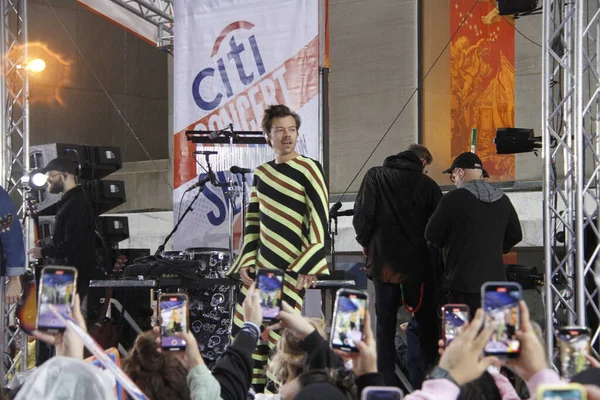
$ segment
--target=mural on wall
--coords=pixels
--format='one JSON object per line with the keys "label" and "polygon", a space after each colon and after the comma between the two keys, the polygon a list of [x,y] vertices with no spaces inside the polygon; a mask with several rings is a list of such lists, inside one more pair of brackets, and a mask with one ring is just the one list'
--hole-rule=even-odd
{"label": "mural on wall", "polygon": [[[499,15],[494,0],[480,0],[474,5],[473,0],[451,0],[448,6],[436,8],[437,4],[427,3],[424,8],[432,7],[439,13],[441,9],[445,16],[434,16],[432,8],[424,10],[423,29],[425,40],[423,47],[424,61],[436,51],[440,51],[454,33],[449,48],[449,61],[435,66],[432,76],[426,78],[423,107],[450,107],[448,122],[430,123],[432,115],[424,111],[424,145],[433,147],[434,159],[442,163],[436,171],[446,168],[455,156],[471,149],[471,130],[477,128],[476,152],[481,158],[493,181],[510,181],[515,179],[515,155],[497,155],[494,143],[496,128],[514,126],[515,89],[515,31],[512,25],[514,20]],[[449,18],[449,28],[447,37],[431,31],[441,28],[434,22],[442,18]],[[443,83],[449,82],[449,93],[442,88],[430,88],[433,81]],[[442,184],[449,184],[447,179],[437,174],[436,179]],[[449,140],[437,140],[450,132]],[[425,72],[430,66],[425,62],[424,67]],[[426,127],[434,125],[435,129]]]}
{"label": "mural on wall", "polygon": [[[470,149],[471,128],[477,128],[476,151],[485,163],[486,168],[493,180],[514,180],[515,172],[514,156],[497,155],[493,141],[497,127],[514,127],[515,33],[510,20],[499,15],[494,2],[488,0],[479,2],[468,16],[450,45],[451,119],[451,130],[452,134],[451,149],[452,157]],[[450,12],[451,32],[455,32],[472,6],[472,1],[452,0]]]}

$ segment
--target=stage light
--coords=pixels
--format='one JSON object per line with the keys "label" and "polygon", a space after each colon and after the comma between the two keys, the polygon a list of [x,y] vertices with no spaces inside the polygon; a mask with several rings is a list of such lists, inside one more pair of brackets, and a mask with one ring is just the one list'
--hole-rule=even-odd
{"label": "stage light", "polygon": [[31,60],[27,63],[26,70],[31,73],[38,74],[36,73],[41,73],[46,70],[47,65],[46,61],[43,59],[38,57]]}
{"label": "stage light", "polygon": [[48,185],[47,178],[45,174],[39,171],[34,171],[30,174],[29,179],[29,185],[32,190],[44,190],[47,186]]}
{"label": "stage light", "polygon": [[497,7],[500,15],[514,15],[516,16],[529,14],[534,11],[537,11],[537,0],[497,0]]}
{"label": "stage light", "polygon": [[534,132],[533,129],[515,128],[498,128],[496,134],[494,141],[496,148],[497,154],[510,154],[532,152],[542,147],[541,137],[533,137]]}

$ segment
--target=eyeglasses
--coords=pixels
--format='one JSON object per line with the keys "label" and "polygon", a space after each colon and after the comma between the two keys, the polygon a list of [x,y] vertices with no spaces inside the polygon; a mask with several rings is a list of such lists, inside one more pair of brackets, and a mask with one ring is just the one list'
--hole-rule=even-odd
{"label": "eyeglasses", "polygon": [[62,175],[62,173],[58,172],[53,174],[48,174],[47,177],[53,179],[57,176],[60,175]]}

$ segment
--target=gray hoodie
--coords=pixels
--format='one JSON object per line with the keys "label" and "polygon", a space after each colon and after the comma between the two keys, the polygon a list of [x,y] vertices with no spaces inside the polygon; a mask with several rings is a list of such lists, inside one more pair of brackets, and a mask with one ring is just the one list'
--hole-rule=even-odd
{"label": "gray hoodie", "polygon": [[495,202],[501,199],[504,193],[501,189],[496,188],[490,184],[482,180],[473,180],[463,185],[461,188],[466,189],[482,202],[491,203]]}

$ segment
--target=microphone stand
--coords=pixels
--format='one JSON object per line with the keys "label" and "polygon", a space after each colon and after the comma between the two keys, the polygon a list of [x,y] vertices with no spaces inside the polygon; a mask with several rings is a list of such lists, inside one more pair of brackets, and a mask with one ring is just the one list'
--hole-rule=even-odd
{"label": "microphone stand", "polygon": [[[331,245],[331,262],[332,270],[336,270],[336,260],[335,241],[335,237],[338,233],[338,218],[337,211],[331,210],[329,217],[329,233]],[[331,228],[333,223],[333,229]]]}
{"label": "microphone stand", "polygon": [[166,245],[170,239],[173,235],[178,229],[183,220],[188,213],[193,210],[193,206],[195,202],[204,189],[204,183],[197,192],[193,199],[184,212],[180,217],[175,225],[171,231],[167,236],[164,241],[158,248],[154,254],[156,256],[160,255],[164,250]]}
{"label": "microphone stand", "polygon": [[242,203],[242,207],[241,211],[242,219],[241,238],[243,239],[245,231],[246,213],[247,202],[246,197],[246,178],[244,173],[241,174],[242,182],[242,197],[241,201]]}
{"label": "microphone stand", "polygon": [[[329,233],[331,244],[331,262],[332,270],[335,270],[336,266],[335,241],[335,237],[338,233],[338,210],[342,207],[342,203],[338,200],[329,210]],[[332,221],[333,223],[333,230],[332,227]]]}
{"label": "microphone stand", "polygon": [[207,164],[208,169],[207,174],[209,181],[202,183],[199,187],[199,189],[191,202],[183,213],[178,220],[176,224],[171,231],[167,236],[162,244],[159,246],[154,254],[156,256],[160,255],[164,250],[166,245],[170,239],[173,235],[178,229],[183,220],[188,213],[193,210],[193,206],[205,187],[206,183],[210,182],[210,178],[214,175],[210,164],[209,159],[210,154],[206,153],[208,154],[204,154]]}

